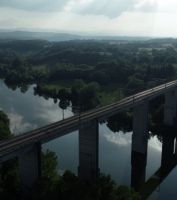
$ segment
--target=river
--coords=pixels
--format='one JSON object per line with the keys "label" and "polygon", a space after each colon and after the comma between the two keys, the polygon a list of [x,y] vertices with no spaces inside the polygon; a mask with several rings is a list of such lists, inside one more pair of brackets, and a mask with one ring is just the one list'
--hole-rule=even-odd
{"label": "river", "polygon": [[[33,85],[23,94],[19,89],[13,90],[7,87],[1,79],[0,82],[0,110],[3,110],[8,116],[10,120],[10,128],[12,132],[17,135],[36,128],[63,119],[62,110],[59,108],[58,103],[54,103],[53,99],[45,99],[44,97],[34,96]],[[99,125],[99,161],[100,171],[106,174],[110,174],[113,179],[119,184],[127,185],[129,186],[131,182],[131,140],[132,132],[125,133],[121,132],[114,133],[107,127],[106,123]],[[77,173],[78,161],[78,131],[77,131],[49,142],[42,146],[43,151],[49,149],[55,152],[58,157],[58,168],[60,172],[62,172],[67,169]],[[149,139],[148,146],[148,151],[146,173],[146,180],[160,167],[162,146],[161,142],[154,136]],[[167,199],[170,193],[174,195],[170,199],[177,199],[177,191],[172,183],[177,181],[177,169],[175,168],[160,186],[160,189],[154,192],[149,199]],[[70,107],[64,112],[65,118],[72,116],[73,114]]]}

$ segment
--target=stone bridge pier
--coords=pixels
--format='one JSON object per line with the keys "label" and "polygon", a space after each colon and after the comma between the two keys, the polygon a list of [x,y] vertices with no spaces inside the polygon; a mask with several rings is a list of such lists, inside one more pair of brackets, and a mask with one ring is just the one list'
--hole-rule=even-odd
{"label": "stone bridge pier", "polygon": [[25,192],[29,190],[38,179],[41,175],[41,144],[39,143],[25,147],[21,153],[18,158],[19,162],[19,168],[21,183],[22,191]]}
{"label": "stone bridge pier", "polygon": [[166,177],[169,172],[176,166],[177,162],[176,150],[175,143],[176,141],[174,136],[166,135],[167,136],[163,136],[162,141],[162,148],[161,165],[161,178]]}
{"label": "stone bridge pier", "polygon": [[147,155],[148,135],[148,102],[144,102],[134,107],[133,112],[133,126],[132,143],[131,162],[132,167],[131,170],[131,186],[136,190],[138,190],[139,186],[145,182],[146,169],[147,159]]}
{"label": "stone bridge pier", "polygon": [[164,124],[168,126],[173,126],[177,121],[176,122],[177,118],[177,90],[175,87],[175,90],[171,90],[166,92],[165,95],[164,113]]}
{"label": "stone bridge pier", "polygon": [[95,181],[97,178],[99,174],[99,166],[98,162],[99,162],[98,158],[99,142],[99,124],[97,120],[92,120],[94,121],[91,121],[81,124],[79,130],[79,160],[78,175],[81,180],[85,180],[91,182]]}

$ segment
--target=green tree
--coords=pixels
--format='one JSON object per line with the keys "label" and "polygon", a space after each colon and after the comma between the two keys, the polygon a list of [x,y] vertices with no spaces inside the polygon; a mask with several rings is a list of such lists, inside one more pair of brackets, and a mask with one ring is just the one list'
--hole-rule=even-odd
{"label": "green tree", "polygon": [[84,110],[88,110],[94,108],[100,103],[99,100],[99,85],[95,82],[91,82],[93,83],[90,83],[86,85],[81,89],[80,96],[80,100],[81,110],[86,111]]}
{"label": "green tree", "polygon": [[68,89],[64,88],[63,88],[59,90],[58,93],[58,98],[61,100],[66,100],[70,99],[70,93]]}
{"label": "green tree", "polygon": [[0,111],[0,140],[7,139],[11,137],[11,131],[10,133],[9,123],[10,123],[8,118],[6,114],[2,111]]}
{"label": "green tree", "polygon": [[132,189],[126,186],[119,186],[119,188],[118,186],[116,190],[115,188],[114,200],[141,200],[141,196],[136,192]]}
{"label": "green tree", "polygon": [[143,90],[144,86],[144,81],[141,79],[135,76],[130,76],[128,79],[128,83],[126,85],[125,89],[125,93],[129,94],[133,94],[139,91]]}
{"label": "green tree", "polygon": [[[17,194],[19,190],[19,183],[18,168],[18,164],[16,159],[11,159],[13,160],[9,160],[1,164],[0,169],[0,197],[4,199],[8,199],[13,197],[15,193],[16,194]],[[9,126],[9,120],[7,115],[2,111],[0,111],[0,140],[8,139],[11,137],[12,137]]]}

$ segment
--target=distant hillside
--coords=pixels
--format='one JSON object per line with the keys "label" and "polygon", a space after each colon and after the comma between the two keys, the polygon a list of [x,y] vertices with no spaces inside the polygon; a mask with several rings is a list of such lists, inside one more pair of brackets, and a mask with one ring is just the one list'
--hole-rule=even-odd
{"label": "distant hillside", "polygon": [[148,43],[161,44],[172,44],[177,42],[177,39],[175,38],[156,38],[148,40]]}
{"label": "distant hillside", "polygon": [[151,39],[150,37],[142,37],[126,36],[86,36],[88,37],[84,37],[84,39],[89,39],[100,40],[104,40],[119,41],[129,41],[127,42],[134,41],[145,41]]}
{"label": "distant hillside", "polygon": [[80,40],[105,40],[124,41],[142,41],[150,39],[151,38],[145,37],[137,37],[119,36],[92,36],[80,35],[65,33],[44,32],[39,32],[21,31],[4,31],[0,30],[0,40],[8,39],[19,40],[33,40],[40,39],[38,40],[56,41],[54,42],[61,41]]}
{"label": "distant hillside", "polygon": [[6,39],[23,40],[33,40],[38,39],[42,40],[55,41],[65,41],[81,39],[81,36],[75,35],[65,33],[61,33],[43,32],[34,32],[20,31],[16,31],[8,32],[0,31],[0,39],[2,40]]}
{"label": "distant hillside", "polygon": [[5,40],[0,40],[0,51],[6,52],[4,51],[10,51],[23,54],[30,53],[30,54],[35,53],[52,45],[52,42],[49,42],[45,40],[20,40],[4,39]]}

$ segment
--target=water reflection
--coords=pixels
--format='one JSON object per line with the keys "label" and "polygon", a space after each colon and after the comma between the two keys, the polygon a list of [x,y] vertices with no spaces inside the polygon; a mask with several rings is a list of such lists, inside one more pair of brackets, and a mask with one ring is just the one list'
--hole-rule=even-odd
{"label": "water reflection", "polygon": [[[0,84],[0,92],[1,96],[0,101],[0,108],[5,111],[8,115],[10,119],[11,125],[11,131],[16,134],[17,134],[31,130],[35,128],[43,126],[52,122],[54,122],[62,119],[63,117],[61,110],[58,106],[58,105],[53,103],[53,99],[50,98],[47,100],[42,97],[34,96],[33,93],[34,93],[33,88],[35,86],[30,86],[28,91],[25,94],[21,92],[19,88],[15,90],[8,89],[8,88],[1,79]],[[73,115],[73,114],[69,109],[65,111],[65,118]]]}
{"label": "water reflection", "polygon": [[149,198],[150,199],[156,199],[160,200],[160,199],[164,200],[166,199],[170,199],[172,200],[177,198],[177,193],[176,188],[174,183],[177,182],[177,175],[176,177],[177,169],[176,167],[177,163],[177,156],[176,151],[177,153],[176,141],[176,137],[168,135],[166,135],[162,137],[162,144],[163,142],[162,149],[162,155],[161,166],[159,170],[159,173],[155,173],[158,175],[159,179],[159,183],[161,184],[159,188],[159,191],[155,191]]}
{"label": "water reflection", "polygon": [[146,175],[146,171],[147,157],[147,153],[145,153],[145,154],[133,151],[132,150],[131,157],[131,187],[133,188],[137,191],[139,191],[139,188],[145,183]]}
{"label": "water reflection", "polygon": [[78,131],[76,131],[67,135],[54,140],[47,143],[43,145],[42,149],[45,151],[48,149],[55,152],[58,158],[58,170],[63,171],[67,169],[68,170],[70,170],[76,174],[77,174],[77,169],[79,164],[78,161],[79,160],[78,155],[78,150],[79,152],[78,145]]}
{"label": "water reflection", "polygon": [[106,124],[106,123],[99,125],[99,154],[99,164],[101,172],[103,172],[107,174],[111,174],[111,175],[115,181],[119,184],[130,185],[130,181],[131,163],[131,140],[132,132],[125,134],[122,132],[116,133],[116,134],[109,129]]}
{"label": "water reflection", "polygon": [[[168,136],[162,136],[162,146],[161,163],[160,167],[152,174],[150,178],[146,181],[146,165],[147,155],[146,153],[144,154],[137,152],[132,151],[132,158],[131,156],[132,162],[131,185],[135,190],[140,192],[144,200],[148,197],[151,199],[151,197],[149,197],[160,185],[172,171],[176,166],[177,164],[176,144],[175,146],[176,140],[174,136],[169,134]],[[161,199],[165,199],[163,196]],[[159,193],[160,195],[160,190]]]}

